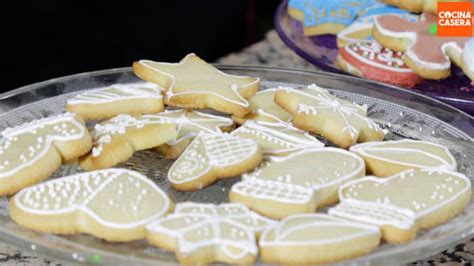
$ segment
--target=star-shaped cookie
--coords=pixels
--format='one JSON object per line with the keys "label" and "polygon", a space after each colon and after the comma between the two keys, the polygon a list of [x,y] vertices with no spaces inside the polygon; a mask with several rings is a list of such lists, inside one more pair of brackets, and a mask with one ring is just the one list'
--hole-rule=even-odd
{"label": "star-shaped cookie", "polygon": [[256,243],[257,236],[275,222],[250,211],[245,205],[229,203],[219,205],[188,202],[176,204],[175,212],[165,218],[157,220],[147,226],[147,238],[150,243],[167,250],[174,251],[180,264],[190,265],[201,265],[216,262],[221,262],[235,264],[251,264],[255,261],[258,250]]}
{"label": "star-shaped cookie", "polygon": [[251,110],[247,100],[255,94],[259,87],[259,78],[231,75],[222,72],[198,57],[194,54],[189,54],[178,63],[168,63],[156,62],[149,60],[141,60],[133,63],[134,74],[143,79],[157,84],[164,88],[166,92],[165,103],[168,105],[186,108],[198,108],[200,109],[209,108],[240,117],[247,115]]}
{"label": "star-shaped cookie", "polygon": [[199,132],[216,133],[223,133],[223,131],[229,131],[233,125],[233,121],[231,119],[221,116],[213,115],[191,110],[176,110],[170,111],[168,110],[164,112],[149,116],[160,118],[167,122],[176,124],[177,128],[177,135],[176,139],[171,141],[156,148],[156,150],[162,154],[165,158],[172,159],[177,158],[189,144]]}

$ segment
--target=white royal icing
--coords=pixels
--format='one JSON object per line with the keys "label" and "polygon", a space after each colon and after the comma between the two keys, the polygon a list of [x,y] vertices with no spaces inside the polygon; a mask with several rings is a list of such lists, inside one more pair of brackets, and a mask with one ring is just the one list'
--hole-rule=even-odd
{"label": "white royal icing", "polygon": [[294,93],[299,94],[308,99],[313,99],[317,101],[310,105],[300,103],[298,107],[298,113],[303,113],[307,115],[317,115],[319,110],[323,109],[330,110],[339,114],[343,121],[344,125],[341,133],[348,132],[353,143],[355,143],[359,135],[359,131],[353,124],[352,119],[356,119],[367,125],[370,129],[385,133],[377,124],[370,119],[360,114],[359,112],[366,113],[366,107],[362,106],[339,99],[331,94],[326,90],[314,84],[311,84],[306,88],[310,93],[300,90],[291,89],[290,91]]}
{"label": "white royal icing", "polygon": [[371,176],[358,179],[347,183],[339,188],[339,198],[341,203],[337,206],[329,210],[329,213],[335,215],[380,226],[387,225],[391,225],[398,228],[407,229],[415,225],[416,221],[429,214],[449,204],[457,199],[471,188],[470,180],[464,174],[442,169],[425,169],[415,170],[411,169],[387,178],[379,178]]}
{"label": "white royal icing", "polygon": [[92,157],[97,157],[101,155],[104,149],[105,145],[111,142],[114,135],[125,134],[128,128],[141,128],[146,125],[155,124],[163,124],[167,123],[163,118],[157,117],[153,115],[144,115],[140,117],[136,117],[129,115],[125,114],[121,114],[110,119],[102,123],[95,125],[93,134],[93,138],[94,142],[92,152]]}
{"label": "white royal icing", "polygon": [[474,38],[471,38],[470,40],[466,42],[464,49],[463,55],[463,63],[469,72],[474,75]]}
{"label": "white royal icing", "polygon": [[[167,195],[152,181],[137,172],[128,170],[111,168],[110,169],[88,172],[56,179],[24,189],[14,196],[15,205],[20,209],[25,212],[41,215],[55,215],[76,212],[83,212],[99,223],[108,227],[127,229],[145,225],[163,215],[170,207],[170,201]],[[80,216],[74,216],[78,219],[70,222],[77,223],[81,222]]]}
{"label": "white royal icing", "polygon": [[[231,133],[231,135],[237,135],[243,137],[254,136],[250,138],[255,140],[262,148],[264,154],[270,154],[268,155],[284,153],[307,148],[324,147],[324,144],[308,133],[302,130],[295,128],[291,123],[255,121],[249,120],[243,125]],[[272,143],[269,145],[266,143]]]}
{"label": "white royal icing", "polygon": [[257,144],[251,140],[227,134],[212,134],[201,132],[198,135],[173,165],[168,172],[168,179],[171,183],[180,184],[190,182],[200,178],[216,167],[228,167],[243,162],[256,154],[259,148]]}
{"label": "white royal icing", "polygon": [[[457,166],[455,159],[447,147],[437,144],[429,142],[416,140],[403,139],[403,140],[394,141],[370,142],[359,144],[351,147],[350,150],[361,155],[361,156],[396,164],[410,167],[423,168],[439,168],[441,167],[448,170],[456,170]],[[432,150],[437,148],[437,153]],[[420,145],[425,147],[419,147]]]}
{"label": "white royal icing", "polygon": [[[248,107],[249,105],[248,101],[239,94],[239,89],[252,86],[259,82],[259,78],[255,78],[255,80],[245,85],[240,87],[236,84],[232,84],[227,88],[225,88],[226,92],[231,91],[235,99],[232,99],[221,94],[223,93],[214,92],[205,88],[201,90],[196,90],[180,92],[175,92],[174,90],[176,79],[172,73],[168,73],[159,69],[158,67],[154,67],[153,64],[158,64],[172,66],[177,66],[177,67],[186,65],[187,60],[191,57],[195,57],[197,56],[193,53],[187,55],[178,63],[172,63],[156,62],[149,60],[140,60],[139,63],[146,67],[151,69],[171,79],[171,83],[169,88],[164,88],[167,90],[166,95],[165,101],[169,103],[172,97],[183,95],[192,94],[210,94],[214,96],[218,97],[224,100],[244,107]],[[208,70],[212,75],[223,76],[229,78],[246,78],[248,77],[227,74],[211,66],[206,63],[203,64],[213,69]],[[199,78],[199,73],[196,73],[195,77]]]}
{"label": "white royal icing", "polygon": [[[354,222],[347,220],[324,214],[297,214],[288,217],[264,231],[261,236],[259,242],[259,247],[298,247],[334,244],[369,235],[380,236],[380,230],[375,226]],[[347,231],[341,234],[340,230]],[[324,232],[322,235],[320,232]]]}
{"label": "white royal icing", "polygon": [[50,149],[55,141],[68,141],[80,139],[86,134],[86,128],[77,120],[76,115],[69,113],[53,116],[37,120],[15,127],[5,129],[2,133],[2,138],[0,144],[0,179],[8,177],[13,175],[26,167],[31,166],[44,156]]}
{"label": "white royal icing", "polygon": [[150,115],[147,117],[155,117],[163,119],[164,122],[173,123],[177,125],[177,139],[166,143],[170,145],[175,145],[185,140],[194,138],[201,131],[209,133],[222,133],[221,128],[226,127],[232,126],[233,122],[232,120],[226,117],[208,114],[196,111],[176,110],[172,111],[168,110],[164,112]]}
{"label": "white royal icing", "polygon": [[[242,181],[232,185],[231,192],[249,197],[293,204],[303,204],[308,202],[320,192],[329,187],[340,184],[364,174],[365,164],[361,158],[345,150],[336,148],[321,148],[317,149],[306,149],[291,153],[287,156],[275,157],[268,157],[267,161],[261,164],[261,166],[248,174],[243,174]],[[326,200],[322,198],[319,200]]]}
{"label": "white royal icing", "polygon": [[116,84],[105,87],[88,90],[82,93],[77,95],[71,99],[70,98],[67,102],[68,105],[90,104],[100,104],[107,103],[124,100],[139,99],[162,99],[162,93],[161,88],[157,85],[150,83],[131,83],[129,84]]}
{"label": "white royal icing", "polygon": [[202,248],[212,248],[217,249],[223,252],[232,259],[237,260],[249,255],[256,256],[258,252],[256,241],[256,234],[261,232],[275,222],[251,211],[245,206],[241,204],[227,203],[218,205],[188,202],[177,204],[174,213],[151,223],[147,227],[149,234],[163,234],[176,240],[177,245],[176,249],[180,254],[189,255]]}

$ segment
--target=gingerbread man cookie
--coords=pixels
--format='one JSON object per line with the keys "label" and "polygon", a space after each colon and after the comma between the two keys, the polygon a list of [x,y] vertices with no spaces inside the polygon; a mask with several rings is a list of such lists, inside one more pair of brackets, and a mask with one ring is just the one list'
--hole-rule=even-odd
{"label": "gingerbread man cookie", "polygon": [[435,32],[431,32],[431,27],[437,23],[437,19],[436,15],[423,13],[415,23],[394,15],[383,15],[379,16],[375,19],[373,31],[374,38],[384,46],[397,51],[405,52],[403,59],[406,65],[422,77],[428,79],[443,79],[450,76],[451,60],[457,65],[462,67],[461,56],[464,46],[468,39],[464,37],[438,37]]}
{"label": "gingerbread man cookie", "polygon": [[151,83],[134,83],[132,84],[116,84],[101,88],[88,90],[75,96],[67,101],[66,109],[70,112],[77,113],[86,120],[105,119],[111,118],[120,114],[133,114],[138,115],[146,113],[156,113],[164,110],[162,91],[159,86]]}
{"label": "gingerbread man cookie", "polygon": [[243,125],[231,133],[231,135],[236,135],[245,138],[255,140],[262,150],[264,155],[284,155],[299,150],[310,148],[317,148],[324,147],[324,144],[307,132],[296,128],[290,123],[277,123],[258,121],[253,121],[249,120]]}
{"label": "gingerbread man cookie", "polygon": [[376,225],[381,228],[384,240],[390,243],[398,243],[410,241],[415,238],[419,228],[427,229],[443,223],[462,212],[469,202],[471,197],[471,182],[464,174],[442,169],[427,169],[415,170],[411,169],[387,178],[366,177],[347,183],[340,188],[339,193],[340,204],[330,209],[330,214],[356,221]]}
{"label": "gingerbread man cookie", "polygon": [[260,233],[275,222],[248,210],[244,205],[228,203],[218,205],[186,202],[177,204],[174,213],[147,225],[147,238],[150,243],[166,250],[174,251],[178,260],[181,264],[194,265],[199,265],[217,262],[236,264],[251,264],[255,262],[258,251],[256,240]]}
{"label": "gingerbread man cookie", "polygon": [[10,203],[11,218],[17,223],[33,230],[41,232],[59,234],[71,234],[86,233],[110,241],[131,241],[145,238],[145,226],[152,221],[160,217],[172,209],[172,203],[166,194],[153,182],[144,176],[136,172],[123,169],[108,169],[104,170],[83,173],[56,179],[24,189],[11,198]]}
{"label": "gingerbread man cookie", "polygon": [[291,119],[291,115],[280,107],[274,103],[274,95],[277,90],[283,87],[278,87],[257,92],[257,94],[251,98],[249,100],[251,111],[248,115],[244,117],[240,117],[232,116],[232,119],[238,124],[244,124],[248,120],[252,120],[272,122],[289,122]]}
{"label": "gingerbread man cookie", "polygon": [[441,168],[455,171],[457,168],[457,163],[447,147],[430,142],[414,140],[404,139],[397,141],[369,142],[356,145],[351,147],[350,151],[354,152],[363,158],[365,161],[368,172],[376,176],[382,177],[394,175],[409,169],[434,168]]}
{"label": "gingerbread man cookie", "polygon": [[164,101],[167,105],[185,108],[210,108],[239,117],[243,117],[251,111],[247,99],[251,98],[259,89],[259,78],[231,75],[222,72],[204,61],[194,54],[189,54],[176,64],[168,63],[156,62],[148,60],[141,60],[133,63],[134,74],[143,79],[157,84],[164,88],[166,96]]}
{"label": "gingerbread man cookie", "polygon": [[348,181],[365,176],[365,168],[363,160],[356,155],[343,149],[331,148],[321,148],[317,149],[307,149],[292,153],[283,157],[270,157],[258,168],[253,172],[243,176],[242,181],[233,185],[229,194],[230,202],[241,202],[253,210],[263,215],[276,219],[280,219],[296,213],[312,213],[318,208],[330,205],[338,201],[338,187]]}
{"label": "gingerbread man cookie", "polygon": [[410,20],[415,22],[418,17],[417,15],[413,15],[406,11],[395,7],[380,3],[376,3],[368,8],[362,11],[359,17],[354,22],[337,34],[337,44],[339,48],[351,43],[364,41],[373,39],[371,35],[375,17],[385,14],[395,14],[395,15],[410,19]]}
{"label": "gingerbread man cookie", "polygon": [[379,246],[381,238],[380,230],[375,226],[365,224],[338,218],[333,216],[322,214],[297,214],[286,218],[264,231],[259,240],[260,252],[262,261],[266,263],[289,265],[297,264],[300,265],[309,265],[323,263],[331,263],[367,254]]}
{"label": "gingerbread man cookie", "polygon": [[1,133],[0,148],[0,195],[7,195],[12,194],[23,188],[39,182],[47,178],[63,164],[72,161],[89,151],[92,145],[91,137],[81,118],[71,113],[67,113],[37,120],[15,127],[6,129]]}
{"label": "gingerbread man cookie", "polygon": [[328,140],[341,147],[346,148],[357,142],[362,142],[380,140],[384,138],[385,132],[373,121],[367,117],[367,108],[348,101],[337,98],[324,89],[313,84],[303,89],[281,89],[275,93],[275,102],[294,116],[292,122],[295,127],[321,135]]}
{"label": "gingerbread man cookie", "polygon": [[240,175],[256,167],[262,161],[262,154],[256,142],[242,137],[226,134],[212,134],[201,132],[199,134],[169,169],[168,175],[168,179],[173,187],[179,190],[193,190],[200,189],[211,184],[220,179],[232,177]]}
{"label": "gingerbread man cookie", "polygon": [[92,133],[94,142],[91,152],[81,158],[79,163],[82,169],[91,170],[106,168],[111,167],[121,162],[128,160],[133,154],[136,151],[148,149],[156,147],[175,139],[177,135],[176,132],[176,125],[167,121],[162,118],[151,115],[145,115],[137,117],[122,114],[115,117],[100,124],[96,124]]}
{"label": "gingerbread man cookie", "polygon": [[202,131],[209,133],[221,133],[224,131],[229,131],[233,125],[233,121],[226,117],[208,114],[192,110],[176,110],[172,111],[166,110],[168,111],[148,116],[153,117],[160,118],[167,122],[172,123],[177,125],[177,138],[159,146],[155,149],[162,154],[165,158],[174,159],[178,157],[184,150],[198,133]]}
{"label": "gingerbread man cookie", "polygon": [[403,52],[396,52],[388,48],[384,48],[377,41],[363,41],[349,44],[339,49],[339,53],[336,59],[336,63],[340,69],[354,75],[399,86],[410,88],[421,82],[422,78],[412,70],[406,66],[402,59],[403,55]]}

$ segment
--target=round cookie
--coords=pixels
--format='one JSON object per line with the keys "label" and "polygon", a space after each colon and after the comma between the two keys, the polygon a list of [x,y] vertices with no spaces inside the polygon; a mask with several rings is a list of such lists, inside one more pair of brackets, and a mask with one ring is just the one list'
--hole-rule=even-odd
{"label": "round cookie", "polygon": [[336,59],[336,63],[339,68],[351,74],[361,77],[395,85],[409,88],[414,86],[422,81],[422,78],[412,70],[406,66],[402,59],[403,53],[393,51],[388,48],[384,48],[377,41],[364,41],[349,44],[339,49],[339,53]]}

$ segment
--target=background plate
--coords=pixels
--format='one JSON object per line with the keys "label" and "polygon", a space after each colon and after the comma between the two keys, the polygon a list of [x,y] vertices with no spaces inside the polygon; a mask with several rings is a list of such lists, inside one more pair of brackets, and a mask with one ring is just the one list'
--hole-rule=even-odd
{"label": "background plate", "polygon": [[[277,9],[274,18],[275,27],[280,37],[287,46],[303,58],[314,65],[324,70],[349,75],[351,75],[339,70],[335,63],[337,52],[336,35],[326,35],[309,37],[304,35],[302,26],[300,22],[290,17],[287,11],[287,1],[282,1]],[[450,104],[474,116],[474,86],[469,79],[460,68],[453,66],[451,77],[440,81],[430,80],[425,80],[413,88],[413,90],[438,99]]]}
{"label": "background plate", "polygon": [[[398,139],[402,137],[426,140],[446,145],[457,159],[460,170],[472,179],[474,175],[474,120],[464,113],[447,105],[428,97],[405,90],[342,75],[274,68],[252,67],[217,66],[228,74],[256,76],[261,78],[261,89],[277,86],[296,86],[313,83],[326,87],[339,96],[361,104],[368,104],[369,116],[389,130],[388,139]],[[144,241],[119,244],[110,243],[87,235],[61,236],[34,232],[16,224],[10,218],[7,198],[0,198],[0,239],[24,249],[31,249],[39,253],[64,259],[90,263],[99,262],[116,265],[159,264],[176,264],[174,254],[150,246]],[[51,80],[31,85],[0,95],[0,130],[39,118],[63,112],[67,99],[83,90],[118,83],[139,82],[129,68],[122,68],[75,75]],[[473,235],[474,215],[474,204],[472,200],[463,213],[446,224],[420,233],[416,240],[406,245],[392,245],[384,244],[369,255],[355,259],[350,265],[371,263],[392,264],[417,260],[446,249],[456,242]],[[154,151],[144,151],[137,153],[128,161],[117,166],[136,170],[148,176],[169,194],[173,201],[180,202],[188,200],[217,203],[226,202],[229,188],[238,178],[221,181],[202,190],[191,192],[179,192],[172,189],[166,179],[166,172],[173,161],[163,159]],[[50,179],[79,172],[76,164],[61,167]]]}

